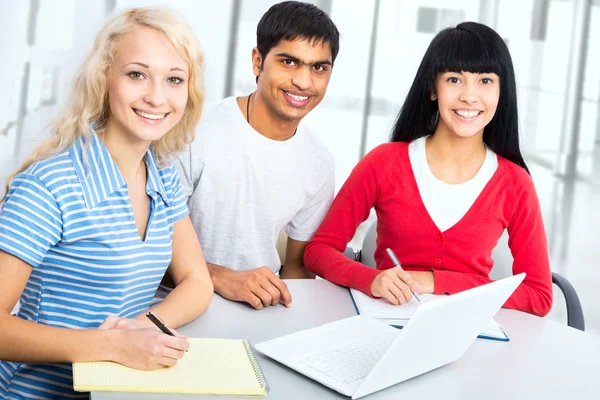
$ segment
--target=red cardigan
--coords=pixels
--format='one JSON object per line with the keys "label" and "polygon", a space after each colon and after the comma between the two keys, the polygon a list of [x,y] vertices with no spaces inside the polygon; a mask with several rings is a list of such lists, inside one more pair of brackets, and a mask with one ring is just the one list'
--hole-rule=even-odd
{"label": "red cardigan", "polygon": [[[358,289],[369,295],[372,282],[380,272],[394,266],[384,251],[388,246],[394,250],[405,270],[433,270],[435,294],[451,294],[490,282],[489,273],[493,266],[491,254],[504,230],[508,229],[510,249],[514,259],[513,274],[526,272],[526,279],[503,306],[542,316],[548,313],[552,304],[552,286],[546,239],[538,200],[532,180],[524,169],[498,155],[498,168],[477,199],[461,220],[444,232],[439,230],[429,215],[421,199],[408,154],[408,143],[396,142],[380,145],[359,162],[337,195],[325,219],[306,248],[304,256],[305,266],[314,273],[337,284]],[[377,270],[346,258],[342,253],[361,222],[367,219],[373,206],[377,214],[377,244],[375,254]]]}

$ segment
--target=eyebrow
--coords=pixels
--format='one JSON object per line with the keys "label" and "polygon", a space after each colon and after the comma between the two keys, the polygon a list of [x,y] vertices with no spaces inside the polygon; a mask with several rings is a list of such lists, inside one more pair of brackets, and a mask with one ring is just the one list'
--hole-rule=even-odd
{"label": "eyebrow", "polygon": [[278,57],[282,57],[287,58],[295,62],[300,63],[311,66],[316,65],[331,65],[332,63],[331,61],[327,60],[322,60],[311,63],[306,62],[290,54],[286,53],[279,53],[274,56]]}
{"label": "eyebrow", "polygon": [[[148,69],[150,68],[149,65],[139,62],[132,62],[128,64],[127,64],[122,68],[124,68],[132,64],[138,65],[144,68]],[[182,69],[177,67],[174,67],[169,70],[171,71],[180,71],[186,74],[187,76],[187,72],[186,71]]]}

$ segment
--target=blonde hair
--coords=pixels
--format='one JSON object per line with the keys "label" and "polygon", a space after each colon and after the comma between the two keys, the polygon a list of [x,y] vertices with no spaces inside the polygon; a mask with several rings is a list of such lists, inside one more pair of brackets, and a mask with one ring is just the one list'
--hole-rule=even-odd
{"label": "blonde hair", "polygon": [[[120,40],[128,33],[143,27],[152,28],[166,35],[178,54],[189,65],[188,86],[188,99],[182,119],[165,135],[151,145],[159,166],[164,166],[172,154],[182,151],[185,145],[194,139],[194,129],[200,118],[203,100],[203,54],[196,36],[188,25],[174,12],[165,8],[144,7],[124,10],[110,18],[102,27],[95,40],[91,51],[84,60],[77,73],[69,100],[61,116],[53,126],[51,136],[36,147],[26,159],[19,169],[9,176],[6,181],[6,196],[10,184],[16,175],[26,170],[36,161],[46,159],[67,149],[82,135],[89,139],[91,135],[90,123],[94,122],[94,132],[99,133],[105,131],[109,115],[108,87],[115,51]],[[91,141],[86,139],[86,148]]]}

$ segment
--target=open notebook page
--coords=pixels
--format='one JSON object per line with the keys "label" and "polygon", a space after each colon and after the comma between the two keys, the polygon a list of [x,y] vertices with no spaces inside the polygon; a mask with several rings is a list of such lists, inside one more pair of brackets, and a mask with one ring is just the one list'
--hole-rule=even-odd
{"label": "open notebook page", "polygon": [[106,362],[73,363],[74,387],[76,391],[100,391],[201,394],[258,396],[266,396],[268,389],[259,368],[249,350],[249,342],[242,340],[220,339],[200,339],[190,338],[190,349],[174,367],[150,371],[143,371],[129,368],[116,363]]}

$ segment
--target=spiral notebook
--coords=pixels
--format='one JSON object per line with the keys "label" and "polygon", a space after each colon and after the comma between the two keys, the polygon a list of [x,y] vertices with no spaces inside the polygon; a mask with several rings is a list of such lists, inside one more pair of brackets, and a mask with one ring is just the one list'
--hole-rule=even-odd
{"label": "spiral notebook", "polygon": [[[409,302],[402,305],[394,305],[382,298],[373,299],[362,292],[355,289],[351,288],[350,293],[356,309],[358,313],[370,316],[395,327],[402,328],[410,319],[419,307],[420,303],[413,297]],[[480,332],[479,338],[502,341],[509,341],[508,337],[498,323],[492,319]],[[446,296],[442,295],[422,294],[420,297],[423,303],[433,301]]]}
{"label": "spiral notebook", "polygon": [[190,349],[173,367],[151,371],[136,370],[113,362],[73,362],[73,372],[74,390],[79,391],[95,391],[186,394],[241,396],[266,397],[269,387],[252,350],[251,344],[246,340],[202,338],[189,338]]}

